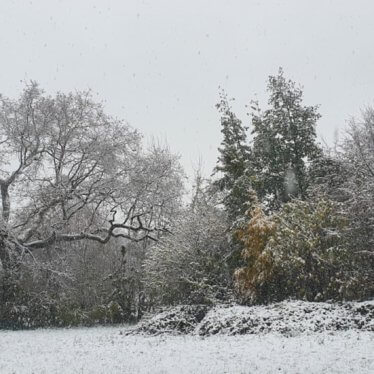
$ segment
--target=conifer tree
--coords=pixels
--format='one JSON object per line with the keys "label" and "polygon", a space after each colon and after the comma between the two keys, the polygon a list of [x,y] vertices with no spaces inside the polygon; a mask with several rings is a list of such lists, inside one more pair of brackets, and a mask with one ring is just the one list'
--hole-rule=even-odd
{"label": "conifer tree", "polygon": [[262,112],[256,102],[251,108],[255,110],[252,116],[253,153],[252,157],[255,169],[256,178],[255,187],[261,201],[268,200],[270,209],[278,209],[282,203],[287,201],[292,197],[305,198],[308,183],[307,178],[307,164],[317,156],[320,152],[319,148],[316,143],[316,123],[320,116],[317,111],[317,106],[303,106],[303,92],[290,80],[286,80],[280,68],[278,75],[269,77],[268,91],[270,95],[268,103],[270,108]]}
{"label": "conifer tree", "polygon": [[224,193],[223,202],[229,218],[233,223],[239,218],[244,216],[247,209],[246,202],[247,196],[247,192],[251,186],[249,174],[249,159],[250,149],[247,143],[246,128],[242,125],[242,121],[234,114],[225,93],[221,92],[220,97],[220,101],[216,106],[221,115],[221,131],[223,135],[223,140],[219,149],[219,155],[217,165],[214,170],[214,174],[220,174],[220,178],[214,182],[214,186]]}

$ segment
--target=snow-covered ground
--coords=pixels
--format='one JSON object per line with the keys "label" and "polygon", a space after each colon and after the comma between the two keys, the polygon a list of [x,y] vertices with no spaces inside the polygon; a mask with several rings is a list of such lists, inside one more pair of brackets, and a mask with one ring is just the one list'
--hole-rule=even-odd
{"label": "snow-covered ground", "polygon": [[15,373],[122,373],[205,373],[330,373],[374,373],[374,333],[359,331],[304,333],[289,337],[273,333],[254,335],[231,336],[219,335],[204,338],[192,335],[176,336],[165,335],[153,336],[133,335],[127,336],[121,333],[127,329],[119,327],[102,328],[58,329],[29,331],[0,331],[0,374]]}

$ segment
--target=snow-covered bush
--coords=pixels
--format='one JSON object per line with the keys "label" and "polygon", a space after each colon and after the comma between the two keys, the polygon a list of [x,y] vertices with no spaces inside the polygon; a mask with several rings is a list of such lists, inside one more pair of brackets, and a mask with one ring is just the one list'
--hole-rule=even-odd
{"label": "snow-covered bush", "polygon": [[159,242],[148,250],[144,264],[145,276],[144,282],[146,294],[153,304],[160,305],[191,304],[212,304],[227,300],[231,295],[231,277],[227,264],[227,257],[229,253],[226,236],[227,228],[226,214],[216,207],[214,203],[202,188],[198,186],[191,204],[185,211],[183,216],[179,220],[172,234],[162,237]]}
{"label": "snow-covered bush", "polygon": [[130,334],[143,333],[153,335],[157,335],[163,333],[179,334],[192,333],[196,327],[203,319],[206,315],[209,309],[209,307],[205,305],[181,305],[174,307],[170,307],[163,311],[155,315],[150,318],[140,322],[140,324],[130,331]]}
{"label": "snow-covered bush", "polygon": [[250,307],[242,306],[219,306],[212,309],[208,312],[206,316],[197,326],[194,333],[203,336],[207,336],[219,334],[232,335],[255,334],[275,332],[289,336],[305,332],[317,332],[355,329],[369,331],[374,331],[374,303],[370,302],[337,304],[296,301],[284,301],[279,303],[263,306],[254,306]]}
{"label": "snow-covered bush", "polygon": [[284,205],[280,213],[274,217],[277,227],[275,234],[268,243],[268,249],[271,253],[274,263],[275,271],[278,275],[278,288],[276,297],[294,297],[311,301],[344,298],[344,284],[348,282],[351,268],[351,259],[343,233],[347,226],[346,220],[338,211],[338,207],[332,202],[326,199],[321,199],[316,202],[307,202],[296,200]]}
{"label": "snow-covered bush", "polygon": [[345,204],[347,216],[349,220],[349,233],[348,237],[352,254],[355,258],[361,285],[354,290],[360,297],[365,298],[374,297],[374,184],[374,107],[368,107],[363,111],[360,119],[352,119],[350,125],[347,136],[342,145],[342,151],[341,159],[349,169],[349,175],[343,183],[343,187],[347,192],[348,198]]}
{"label": "snow-covered bush", "polygon": [[337,303],[315,302],[308,302],[297,300],[288,300],[277,303],[266,305],[247,306],[229,305],[218,305],[211,308],[203,305],[183,305],[175,307],[170,307],[142,321],[136,326],[128,331],[127,334],[145,334],[149,335],[170,334],[194,334],[202,336],[220,335],[236,335],[276,333],[291,336],[302,333],[349,330],[374,331],[374,301]]}
{"label": "snow-covered bush", "polygon": [[67,248],[61,246],[56,256],[40,251],[33,251],[33,260],[25,258],[14,271],[5,271],[0,266],[0,328],[29,328],[53,326],[72,326],[119,323],[134,321],[138,320],[140,316],[141,302],[141,277],[142,243],[129,243],[124,250],[122,239],[116,239],[104,247],[85,243],[71,243]]}
{"label": "snow-covered bush", "polygon": [[267,217],[261,207],[257,202],[254,208],[248,214],[250,218],[248,224],[239,229],[236,234],[239,240],[241,240],[244,246],[242,253],[242,257],[247,265],[236,270],[235,275],[235,283],[237,291],[243,301],[263,301],[272,298],[271,280],[273,277],[273,260],[270,252],[266,249],[269,240],[274,233],[276,228],[275,224],[271,218]]}
{"label": "snow-covered bush", "polygon": [[344,216],[339,213],[337,205],[326,199],[321,199],[315,202],[310,202],[294,200],[284,205],[280,212],[270,217],[266,217],[259,207],[252,212],[252,217],[247,227],[238,233],[245,246],[243,257],[247,262],[247,266],[240,269],[236,272],[236,283],[241,294],[248,302],[262,302],[279,301],[291,297],[311,301],[335,299],[342,299],[352,297],[347,290],[352,282],[360,282],[354,279],[351,254],[347,247],[347,243],[343,234],[347,227],[347,223]]}

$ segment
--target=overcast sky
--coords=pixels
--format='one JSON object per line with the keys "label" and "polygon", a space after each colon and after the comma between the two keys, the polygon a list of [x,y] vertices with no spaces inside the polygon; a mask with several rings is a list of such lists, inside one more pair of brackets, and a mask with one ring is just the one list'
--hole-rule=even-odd
{"label": "overcast sky", "polygon": [[229,96],[237,98],[233,106],[239,117],[248,122],[245,106],[251,99],[266,100],[265,90],[268,75],[273,74],[282,66],[287,76],[303,85],[306,104],[320,104],[321,119],[318,126],[318,133],[331,143],[337,130],[343,129],[350,116],[359,113],[360,108],[374,103],[374,1],[366,0],[255,1],[247,0],[151,0],[145,1],[105,0],[0,0],[0,93],[15,98],[23,86],[22,81],[36,79],[47,92],[79,90],[90,88],[104,101],[108,112],[127,121],[149,137],[153,136],[169,143],[172,150],[181,154],[182,163],[189,174],[201,155],[207,175],[214,166],[221,137],[218,115],[214,106],[218,99],[218,86],[225,88]]}

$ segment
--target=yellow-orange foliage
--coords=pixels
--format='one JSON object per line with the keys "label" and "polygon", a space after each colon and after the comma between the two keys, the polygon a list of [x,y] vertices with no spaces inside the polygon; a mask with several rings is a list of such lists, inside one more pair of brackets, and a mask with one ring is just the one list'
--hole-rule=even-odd
{"label": "yellow-orange foliage", "polygon": [[242,252],[242,257],[246,262],[246,266],[241,268],[237,269],[234,275],[237,290],[241,296],[245,299],[253,301],[257,299],[259,295],[257,294],[258,288],[271,278],[273,263],[271,255],[265,248],[269,240],[275,232],[275,224],[270,218],[266,216],[258,203],[250,213],[250,220],[247,225],[236,232],[237,237],[244,244],[244,248]]}

